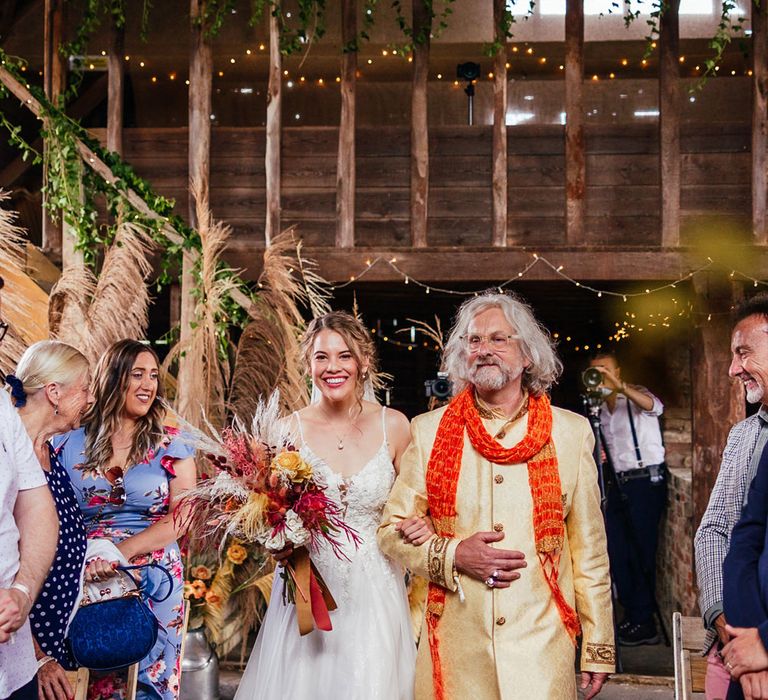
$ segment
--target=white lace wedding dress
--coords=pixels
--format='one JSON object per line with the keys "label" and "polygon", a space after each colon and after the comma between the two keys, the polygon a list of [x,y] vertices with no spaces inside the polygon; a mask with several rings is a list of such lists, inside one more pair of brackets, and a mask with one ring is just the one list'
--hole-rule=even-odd
{"label": "white lace wedding dress", "polygon": [[412,700],[416,652],[402,569],[382,554],[376,542],[376,534],[383,508],[395,478],[394,467],[390,458],[385,429],[383,442],[374,456],[353,477],[343,478],[313,453],[304,441],[300,420],[297,416],[302,445],[301,454],[328,483],[328,495],[339,502],[346,522],[358,532],[363,542],[356,548],[345,541],[345,551],[350,561],[338,559],[327,546],[312,552],[311,557],[339,606],[330,613],[333,631],[325,632],[316,630],[303,637],[299,634],[294,604],[283,605],[283,580],[275,574],[270,604],[234,700],[290,698],[297,700]]}

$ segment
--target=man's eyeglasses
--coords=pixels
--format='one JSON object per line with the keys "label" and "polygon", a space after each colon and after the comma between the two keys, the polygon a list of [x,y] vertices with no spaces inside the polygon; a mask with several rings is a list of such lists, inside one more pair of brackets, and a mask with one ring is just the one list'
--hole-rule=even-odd
{"label": "man's eyeglasses", "polygon": [[126,500],[126,495],[124,485],[124,470],[120,467],[113,467],[106,471],[106,477],[112,486],[107,500],[114,505],[122,506]]}
{"label": "man's eyeglasses", "polygon": [[502,351],[507,349],[511,341],[517,338],[518,336],[500,333],[494,333],[489,336],[485,336],[473,334],[461,336],[461,338],[464,342],[467,349],[471,352],[476,352],[485,344],[494,351]]}

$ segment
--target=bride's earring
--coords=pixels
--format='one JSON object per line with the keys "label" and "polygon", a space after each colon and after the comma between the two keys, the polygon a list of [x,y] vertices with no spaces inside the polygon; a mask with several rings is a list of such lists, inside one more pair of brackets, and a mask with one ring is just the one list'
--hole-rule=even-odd
{"label": "bride's earring", "polygon": [[58,415],[59,413],[59,409],[58,404],[55,404],[54,407],[54,415]]}

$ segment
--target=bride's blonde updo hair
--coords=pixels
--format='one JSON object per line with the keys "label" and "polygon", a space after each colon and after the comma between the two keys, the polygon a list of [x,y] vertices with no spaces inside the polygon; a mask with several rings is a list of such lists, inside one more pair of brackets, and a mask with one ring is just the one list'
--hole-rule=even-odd
{"label": "bride's blonde updo hair", "polygon": [[[370,381],[372,387],[375,391],[383,388],[383,383],[379,374],[378,359],[374,342],[369,332],[362,322],[350,313],[343,311],[333,311],[311,320],[302,338],[300,345],[305,374],[309,378],[314,343],[316,338],[321,331],[326,330],[334,331],[341,336],[355,360],[358,367],[358,372],[356,378],[356,394],[359,404],[362,405],[366,381]],[[367,372],[363,373],[363,365],[367,360],[368,364]]]}
{"label": "bride's blonde updo hair", "polygon": [[78,350],[72,346],[58,340],[47,340],[34,343],[23,354],[19,361],[14,374],[23,386],[24,393],[28,396],[32,396],[49,384],[56,383],[66,387],[83,377],[89,371],[89,363],[86,357]]}

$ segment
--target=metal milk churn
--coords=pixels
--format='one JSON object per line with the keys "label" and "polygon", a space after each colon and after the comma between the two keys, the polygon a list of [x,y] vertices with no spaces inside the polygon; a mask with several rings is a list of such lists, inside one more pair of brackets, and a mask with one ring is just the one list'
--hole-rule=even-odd
{"label": "metal milk churn", "polygon": [[218,659],[205,634],[204,627],[187,630],[181,667],[180,700],[219,700],[219,670]]}

